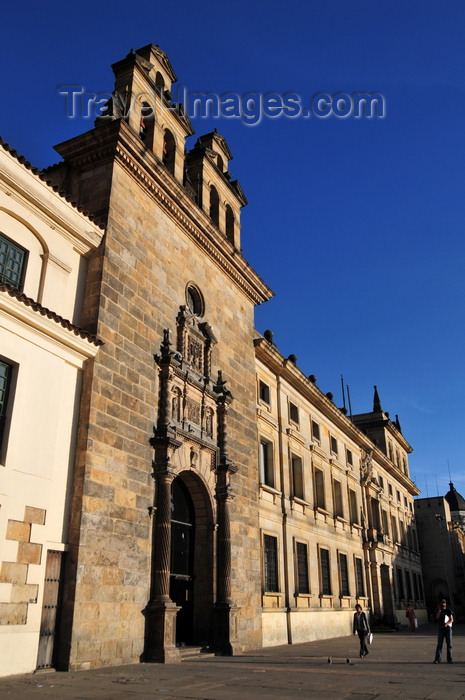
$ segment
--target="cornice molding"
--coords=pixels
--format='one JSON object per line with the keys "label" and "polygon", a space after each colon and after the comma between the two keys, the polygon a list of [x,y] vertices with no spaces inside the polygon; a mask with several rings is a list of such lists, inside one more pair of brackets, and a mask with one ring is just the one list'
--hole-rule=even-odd
{"label": "cornice molding", "polygon": [[376,463],[384,469],[412,495],[417,495],[421,492],[412,481],[404,474],[398,470],[388,457],[372,442],[370,438],[366,435],[309,379],[303,373],[292,361],[283,357],[275,345],[260,336],[254,340],[256,357],[266,365],[276,376],[280,377],[290,384],[303,398],[316,407],[345,434],[359,446],[368,452],[372,451]]}

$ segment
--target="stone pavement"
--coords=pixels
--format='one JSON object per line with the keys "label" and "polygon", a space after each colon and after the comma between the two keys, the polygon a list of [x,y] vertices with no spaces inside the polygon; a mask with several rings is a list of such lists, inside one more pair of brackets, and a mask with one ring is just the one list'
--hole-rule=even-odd
{"label": "stone pavement", "polygon": [[[43,672],[0,679],[0,699],[5,700],[134,700],[266,700],[293,700],[300,698],[307,700],[387,700],[393,698],[440,700],[465,699],[465,625],[455,625],[454,630],[454,664],[433,665],[437,627],[431,624],[423,627],[415,634],[407,632],[376,634],[368,656],[361,661],[358,657],[358,637],[349,637],[265,649],[234,657],[217,657],[206,655],[186,659],[180,664],[171,665],[143,664],[68,673]],[[327,663],[329,654],[333,663]]]}

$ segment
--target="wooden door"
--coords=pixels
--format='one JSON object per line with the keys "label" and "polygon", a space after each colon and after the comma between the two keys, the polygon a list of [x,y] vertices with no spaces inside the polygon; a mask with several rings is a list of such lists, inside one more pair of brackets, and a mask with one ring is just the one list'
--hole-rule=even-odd
{"label": "wooden door", "polygon": [[48,550],[47,555],[41,623],[37,664],[37,668],[49,668],[53,666],[55,648],[59,619],[59,610],[64,558],[64,552],[60,551]]}

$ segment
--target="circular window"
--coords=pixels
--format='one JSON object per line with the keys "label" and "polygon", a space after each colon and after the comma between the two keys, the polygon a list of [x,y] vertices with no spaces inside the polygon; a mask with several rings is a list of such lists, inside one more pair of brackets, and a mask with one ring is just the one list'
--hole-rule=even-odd
{"label": "circular window", "polygon": [[186,286],[186,299],[187,305],[189,309],[194,315],[198,316],[202,316],[204,311],[204,304],[202,295],[198,288],[193,284],[191,283]]}

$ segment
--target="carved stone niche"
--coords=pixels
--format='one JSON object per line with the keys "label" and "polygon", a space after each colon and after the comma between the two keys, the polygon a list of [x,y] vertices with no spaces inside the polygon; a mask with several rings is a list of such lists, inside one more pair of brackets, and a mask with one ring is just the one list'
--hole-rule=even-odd
{"label": "carved stone niche", "polygon": [[176,320],[177,324],[177,350],[185,361],[199,376],[209,379],[211,374],[211,355],[212,347],[217,342],[211,328],[207,322],[201,322],[198,317],[185,306],[181,306]]}
{"label": "carved stone niche", "polygon": [[182,429],[196,430],[201,438],[210,441],[214,440],[216,434],[215,429],[215,420],[216,416],[214,400],[209,396],[205,389],[199,390],[198,386],[189,386],[185,378],[182,389],[180,384],[175,384],[171,389],[171,421],[177,424]]}

